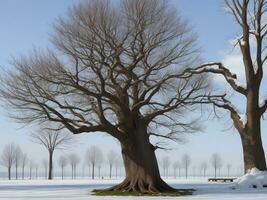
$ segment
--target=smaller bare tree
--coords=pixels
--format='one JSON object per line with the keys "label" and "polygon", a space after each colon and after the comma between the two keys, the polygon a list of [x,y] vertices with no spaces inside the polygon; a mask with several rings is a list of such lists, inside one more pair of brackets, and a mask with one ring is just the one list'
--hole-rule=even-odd
{"label": "smaller bare tree", "polygon": [[35,166],[35,178],[38,179],[38,170],[39,166],[36,162],[34,168]]}
{"label": "smaller bare tree", "polygon": [[51,180],[52,178],[53,172],[52,174],[53,166],[53,159],[54,151],[57,149],[63,149],[73,143],[73,135],[62,131],[52,131],[42,130],[33,134],[32,135],[32,141],[39,144],[43,146],[47,149],[49,156],[49,162],[48,175],[48,179]]}
{"label": "smaller bare tree", "polygon": [[184,154],[183,158],[182,156],[182,161],[183,167],[184,165],[186,180],[188,177],[188,169],[191,163],[191,159],[189,155],[188,154]]}
{"label": "smaller bare tree", "polygon": [[211,157],[211,164],[214,169],[214,175],[215,179],[217,177],[217,173],[218,169],[220,169],[222,166],[222,160],[219,154],[218,153],[214,153]]}
{"label": "smaller bare tree", "polygon": [[168,177],[168,171],[170,164],[170,160],[168,156],[166,156],[162,158],[162,165],[164,173],[164,175],[167,179]]}
{"label": "smaller bare tree", "polygon": [[227,166],[227,176],[230,177],[230,173],[231,167],[232,167],[230,163],[228,163]]}
{"label": "smaller bare tree", "polygon": [[15,175],[17,181],[18,178],[18,168],[21,163],[22,156],[22,152],[20,147],[18,146],[16,146],[14,157],[15,157],[14,159],[15,171]]}
{"label": "smaller bare tree", "polygon": [[201,169],[202,172],[203,170],[203,176],[206,177],[206,171],[208,167],[208,166],[207,162],[203,161],[205,162],[202,162],[200,167]]}
{"label": "smaller bare tree", "polygon": [[72,170],[72,179],[76,179],[76,168],[78,164],[80,161],[79,157],[77,156],[79,155],[72,153],[74,154],[70,154],[69,157],[69,162],[71,166]]}
{"label": "smaller bare tree", "polygon": [[15,157],[16,145],[12,143],[8,144],[4,147],[3,152],[1,158],[0,164],[8,169],[8,179],[11,180],[11,169],[15,162]]}
{"label": "smaller bare tree", "polygon": [[45,180],[48,176],[47,175],[48,164],[48,160],[47,159],[43,159],[42,163],[44,170],[44,172]]}
{"label": "smaller bare tree", "polygon": [[116,159],[116,155],[114,151],[112,150],[110,151],[109,152],[107,158],[107,159],[109,166],[109,176],[111,179],[112,175],[112,169]]}
{"label": "smaller bare tree", "polygon": [[28,157],[26,153],[24,153],[23,152],[21,161],[22,175],[22,179],[24,179],[24,175],[26,164],[27,166],[29,159],[28,161]]}
{"label": "smaller bare tree", "polygon": [[102,154],[101,150],[97,147],[95,146],[93,146],[89,148],[88,149],[86,153],[86,156],[87,162],[91,164],[92,168],[92,179],[94,179],[95,175],[95,168],[96,164],[100,161],[98,160],[101,159]]}
{"label": "smaller bare tree", "polygon": [[61,168],[61,175],[62,181],[64,178],[64,168],[66,167],[67,163],[67,158],[63,156],[60,156],[58,162],[58,163]]}
{"label": "smaller bare tree", "polygon": [[35,166],[35,164],[33,160],[30,160],[29,163],[29,178],[31,181],[32,177],[32,171]]}
{"label": "smaller bare tree", "polygon": [[180,174],[180,162],[179,161],[175,161],[173,164],[173,168],[174,176],[175,180],[177,177],[177,169],[179,169],[179,176]]}

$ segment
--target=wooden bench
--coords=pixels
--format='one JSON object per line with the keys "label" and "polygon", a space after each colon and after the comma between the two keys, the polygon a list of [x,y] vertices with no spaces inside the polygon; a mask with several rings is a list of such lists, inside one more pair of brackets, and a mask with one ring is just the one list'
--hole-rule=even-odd
{"label": "wooden bench", "polygon": [[208,181],[211,182],[228,182],[226,181],[231,182],[232,182],[237,178],[209,178]]}

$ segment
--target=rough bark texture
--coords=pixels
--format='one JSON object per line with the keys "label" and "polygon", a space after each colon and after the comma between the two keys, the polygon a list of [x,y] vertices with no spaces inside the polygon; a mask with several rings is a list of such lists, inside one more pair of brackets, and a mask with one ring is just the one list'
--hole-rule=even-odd
{"label": "rough bark texture", "polygon": [[52,176],[53,162],[53,152],[51,152],[53,151],[49,152],[49,166],[48,179],[51,180],[52,180]]}
{"label": "rough bark texture", "polygon": [[122,183],[113,187],[108,189],[110,191],[133,192],[144,194],[152,194],[173,192],[177,192],[177,190],[171,187],[161,179],[158,166],[157,161],[155,154],[155,147],[149,142],[149,138],[147,133],[144,127],[139,128],[131,132],[126,140],[121,142],[122,155],[124,163],[126,177]]}

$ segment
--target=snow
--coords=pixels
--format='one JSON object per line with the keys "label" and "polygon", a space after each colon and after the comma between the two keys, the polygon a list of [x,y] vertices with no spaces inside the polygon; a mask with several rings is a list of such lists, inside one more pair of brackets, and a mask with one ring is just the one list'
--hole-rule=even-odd
{"label": "snow", "polygon": [[[5,180],[0,180],[0,199],[33,200],[31,199],[46,200],[97,200],[111,200],[115,199],[122,200],[159,200],[163,199],[168,200],[173,200],[177,199],[182,200],[251,200],[262,200],[267,199],[267,188],[247,189],[247,187],[237,187],[233,189],[240,182],[228,183],[218,183],[208,182],[206,178],[192,178],[188,179],[181,178],[177,179],[170,179],[166,181],[175,188],[194,188],[196,190],[192,196],[176,197],[124,197],[126,196],[118,197],[108,197],[94,196],[90,195],[90,191],[93,189],[105,188],[120,182],[122,180],[54,180],[50,181],[46,180],[13,180],[9,181]],[[250,173],[255,173],[255,170]]]}
{"label": "snow", "polygon": [[266,101],[267,101],[267,95],[264,97],[259,97],[259,106],[260,108],[264,106]]}
{"label": "snow", "polygon": [[253,188],[266,188],[267,186],[267,172],[265,171],[261,171],[256,168],[252,168],[252,169],[247,172],[249,173],[247,173],[241,177],[235,180],[233,188],[240,188],[244,189]]}
{"label": "snow", "polygon": [[239,114],[239,117],[244,127],[246,126],[247,122],[247,115],[245,114]]}

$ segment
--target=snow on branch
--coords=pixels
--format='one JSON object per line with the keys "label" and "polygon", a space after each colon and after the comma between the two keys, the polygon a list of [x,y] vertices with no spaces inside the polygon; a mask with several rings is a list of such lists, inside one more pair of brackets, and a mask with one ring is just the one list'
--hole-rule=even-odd
{"label": "snow on branch", "polygon": [[196,68],[188,68],[184,71],[183,76],[185,77],[189,77],[193,75],[194,74],[199,74],[207,72],[208,73],[220,74],[224,76],[225,79],[234,90],[244,95],[246,95],[247,91],[247,88],[241,85],[237,80],[237,76],[224,66],[222,63],[218,62],[214,62],[212,63],[206,63]]}
{"label": "snow on branch", "polygon": [[267,95],[264,96],[266,97],[259,97],[259,101],[258,104],[261,114],[262,114],[266,111],[267,107]]}

